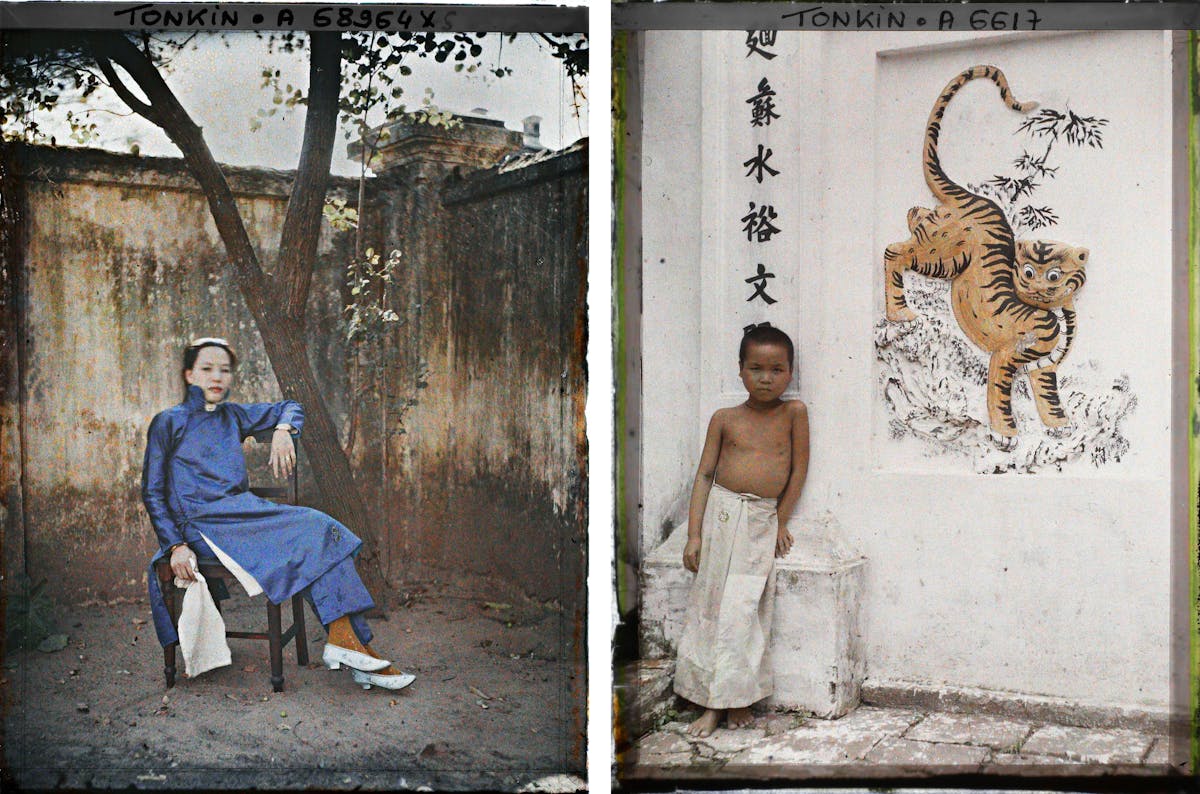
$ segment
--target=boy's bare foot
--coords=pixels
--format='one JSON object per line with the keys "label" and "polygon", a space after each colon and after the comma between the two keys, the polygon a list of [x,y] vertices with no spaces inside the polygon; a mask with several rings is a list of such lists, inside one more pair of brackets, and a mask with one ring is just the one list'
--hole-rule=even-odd
{"label": "boy's bare foot", "polygon": [[688,735],[703,738],[711,735],[718,725],[722,712],[722,710],[706,709],[702,715],[688,726],[687,731]]}
{"label": "boy's bare foot", "polygon": [[729,728],[734,729],[749,726],[753,721],[753,716],[749,707],[741,707],[737,708],[732,708],[727,711],[726,721]]}

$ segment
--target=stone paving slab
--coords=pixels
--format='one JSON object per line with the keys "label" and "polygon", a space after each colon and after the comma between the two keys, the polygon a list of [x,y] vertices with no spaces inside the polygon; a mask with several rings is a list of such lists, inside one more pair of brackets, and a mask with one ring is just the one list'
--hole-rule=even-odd
{"label": "stone paving slab", "polygon": [[761,743],[744,749],[730,760],[730,764],[739,766],[750,765],[819,765],[859,763],[861,758],[882,738],[876,734],[833,734],[803,727],[770,737]]}
{"label": "stone paving slab", "polygon": [[803,725],[806,720],[799,715],[792,713],[771,713],[755,717],[753,727],[763,729],[767,736],[779,734]]}
{"label": "stone paving slab", "polygon": [[646,737],[637,743],[638,754],[640,759],[644,756],[668,754],[682,752],[691,752],[691,743],[677,733],[669,731],[661,731]]}
{"label": "stone paving slab", "polygon": [[672,767],[691,766],[695,761],[692,744],[678,734],[667,731],[662,731],[646,737],[638,743],[636,757],[638,766],[661,767]]}
{"label": "stone paving slab", "polygon": [[928,716],[904,734],[904,738],[912,740],[984,746],[997,750],[1014,749],[1029,733],[1033,725],[988,715],[935,713]]}
{"label": "stone paving slab", "polygon": [[[719,774],[722,769],[744,776],[756,770],[807,769],[822,777],[844,773],[867,774],[889,767],[918,772],[1059,775],[1115,773],[1147,773],[1167,765],[1167,739],[1126,729],[1097,729],[1044,725],[988,715],[968,715],[939,712],[924,714],[906,709],[863,707],[839,720],[823,720],[785,713],[758,714],[751,728],[734,729],[720,728],[704,740],[685,735],[690,720],[673,721],[638,742],[638,769],[662,769],[667,776]],[[1004,752],[1019,747],[1020,752]]]}
{"label": "stone paving slab", "polygon": [[866,754],[866,761],[875,764],[909,767],[980,766],[990,753],[989,748],[952,744],[923,742],[891,737],[885,737]]}
{"label": "stone paving slab", "polygon": [[639,766],[652,768],[693,767],[696,762],[694,755],[689,752],[662,754],[650,754],[644,755],[639,753],[637,762]]}
{"label": "stone paving slab", "polygon": [[899,737],[920,715],[906,711],[863,707],[838,720],[810,719],[800,726],[769,737],[761,743],[750,745],[732,759],[731,764],[819,765],[856,763],[862,760],[870,749],[885,737]]}
{"label": "stone paving slab", "polygon": [[809,724],[828,727],[834,733],[853,732],[870,733],[884,735],[899,736],[922,716],[917,712],[905,709],[892,709],[864,706],[837,720],[810,720]]}
{"label": "stone paving slab", "polygon": [[1149,749],[1154,737],[1133,731],[1121,729],[1092,729],[1054,725],[1047,725],[1037,729],[1021,747],[1023,753],[1061,756],[1074,760],[1100,764],[1139,764]]}
{"label": "stone paving slab", "polygon": [[765,730],[751,727],[736,729],[719,728],[708,737],[692,740],[698,744],[705,745],[720,754],[731,754],[739,752],[747,747],[759,744],[766,738]]}

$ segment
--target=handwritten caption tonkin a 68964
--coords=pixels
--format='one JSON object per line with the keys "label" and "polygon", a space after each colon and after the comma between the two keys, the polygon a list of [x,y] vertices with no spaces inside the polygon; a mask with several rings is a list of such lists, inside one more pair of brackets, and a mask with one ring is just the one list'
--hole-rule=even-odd
{"label": "handwritten caption tonkin a 68964", "polygon": [[277,29],[398,30],[452,30],[457,11],[451,9],[377,5],[372,6],[299,4],[240,7],[216,4],[200,6],[148,3],[119,8],[113,12],[113,16],[131,28],[183,29],[232,29],[250,27],[268,27]]}

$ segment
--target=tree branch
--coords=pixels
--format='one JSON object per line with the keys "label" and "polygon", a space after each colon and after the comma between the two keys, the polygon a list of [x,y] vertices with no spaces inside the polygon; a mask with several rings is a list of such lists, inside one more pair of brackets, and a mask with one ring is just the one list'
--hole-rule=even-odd
{"label": "tree branch", "polygon": [[316,257],[337,127],[338,106],[341,84],[341,34],[334,32],[311,32],[310,37],[309,93],[300,161],[290,195],[281,234],[278,272],[289,318],[297,324],[302,323]]}
{"label": "tree branch", "polygon": [[159,123],[153,108],[137,98],[123,82],[113,67],[111,61],[103,55],[96,53],[95,57],[97,64],[107,80],[108,84],[129,107],[136,113],[156,124]]}
{"label": "tree branch", "polygon": [[102,69],[108,59],[121,66],[133,79],[149,101],[150,107],[133,97],[134,103],[118,92],[131,108],[145,116],[162,129],[181,151],[192,174],[206,195],[218,231],[225,242],[243,288],[251,292],[247,299],[251,311],[257,313],[260,307],[253,305],[257,300],[270,304],[269,288],[243,224],[232,192],[221,170],[204,140],[202,132],[179,102],[151,59],[121,32],[98,31],[84,34]]}

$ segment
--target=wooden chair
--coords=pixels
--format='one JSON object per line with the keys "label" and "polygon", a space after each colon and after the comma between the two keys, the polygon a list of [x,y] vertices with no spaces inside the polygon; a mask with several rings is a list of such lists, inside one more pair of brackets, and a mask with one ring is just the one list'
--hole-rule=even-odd
{"label": "wooden chair", "polygon": [[[274,692],[282,692],[284,688],[283,665],[283,648],[294,639],[298,666],[306,666],[309,662],[304,617],[304,597],[298,594],[291,598],[292,624],[286,631],[282,630],[281,606],[267,599],[267,632],[226,631],[226,638],[268,640],[271,668],[270,680]],[[156,562],[155,569],[173,623],[177,628],[182,602],[183,591],[174,586],[174,577],[168,558]],[[284,503],[294,504],[298,503],[298,469],[299,441],[293,436],[297,451],[297,462],[287,486],[251,487],[251,492],[259,496]],[[213,588],[219,580],[225,588],[236,583],[236,577],[215,558],[199,558],[196,563],[216,601],[217,591]],[[167,689],[175,685],[177,642],[164,648],[164,670]],[[255,436],[257,441],[270,444],[272,431]],[[220,611],[220,600],[216,604]]]}

